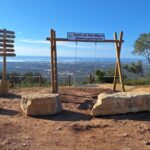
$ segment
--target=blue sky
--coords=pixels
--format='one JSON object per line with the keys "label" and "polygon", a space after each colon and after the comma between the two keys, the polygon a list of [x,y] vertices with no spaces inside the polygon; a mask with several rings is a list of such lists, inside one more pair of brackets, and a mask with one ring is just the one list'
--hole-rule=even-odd
{"label": "blue sky", "polygon": [[[105,33],[106,39],[113,39],[113,33],[116,32],[124,31],[124,37],[125,43],[123,44],[121,56],[123,58],[136,58],[131,53],[133,49],[134,42],[140,33],[146,33],[150,32],[150,18],[149,20],[150,13],[149,8],[150,4],[150,0],[84,0],[0,0],[1,7],[0,12],[0,28],[4,28],[16,31],[16,40],[15,47],[17,55],[25,55],[46,56],[50,56],[50,44],[45,41],[46,37],[48,37],[50,33],[50,29],[53,28],[56,30],[57,37],[67,37],[67,32],[84,32],[101,33]],[[111,58],[116,56],[115,51],[114,44],[100,43],[102,44],[97,44],[96,51],[96,57],[106,57]],[[78,43],[78,48],[77,57],[95,57],[95,45],[92,43]],[[69,43],[61,42],[57,44],[58,56],[70,56],[74,57],[75,51],[75,43]]]}

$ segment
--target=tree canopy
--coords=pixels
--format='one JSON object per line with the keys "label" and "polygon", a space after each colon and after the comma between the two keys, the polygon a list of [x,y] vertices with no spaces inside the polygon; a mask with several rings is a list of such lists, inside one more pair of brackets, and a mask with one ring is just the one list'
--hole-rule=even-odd
{"label": "tree canopy", "polygon": [[142,61],[137,61],[139,62],[134,63],[136,62],[133,62],[129,64],[125,64],[123,67],[123,69],[127,70],[127,71],[135,74],[139,74],[139,75],[143,76],[143,65]]}
{"label": "tree canopy", "polygon": [[148,61],[150,65],[150,33],[142,33],[144,34],[140,34],[139,38],[135,41],[134,45],[134,49],[133,54],[136,54],[140,56],[144,56]]}

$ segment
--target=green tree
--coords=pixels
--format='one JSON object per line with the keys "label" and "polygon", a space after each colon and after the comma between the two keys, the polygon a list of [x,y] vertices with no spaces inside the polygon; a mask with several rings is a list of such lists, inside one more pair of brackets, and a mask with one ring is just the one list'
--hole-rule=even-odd
{"label": "green tree", "polygon": [[143,76],[143,65],[142,61],[138,61],[137,63],[133,62],[130,64],[125,64],[123,67],[123,69],[127,70],[127,71],[135,74],[139,74],[139,75]]}
{"label": "green tree", "polygon": [[150,33],[142,33],[144,34],[140,34],[139,38],[135,41],[134,46],[134,51],[132,53],[140,56],[144,56],[148,61],[150,65]]}

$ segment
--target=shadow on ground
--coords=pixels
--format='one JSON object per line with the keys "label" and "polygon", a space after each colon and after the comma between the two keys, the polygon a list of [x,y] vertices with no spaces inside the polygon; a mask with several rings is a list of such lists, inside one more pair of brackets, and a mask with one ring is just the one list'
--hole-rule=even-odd
{"label": "shadow on ground", "polygon": [[13,116],[19,113],[19,112],[14,110],[2,109],[0,107],[0,115],[4,115]]}
{"label": "shadow on ground", "polygon": [[39,116],[33,117],[36,118],[49,120],[60,121],[82,121],[80,120],[86,121],[91,120],[92,116],[88,115],[89,114],[85,114],[78,112],[76,112],[68,110],[64,110],[60,113],[55,115]]}
{"label": "shadow on ground", "polygon": [[137,113],[130,113],[118,115],[103,116],[96,117],[96,118],[107,119],[113,119],[117,121],[118,120],[126,120],[141,121],[150,121],[150,112],[141,112]]}
{"label": "shadow on ground", "polygon": [[12,99],[10,100],[15,99],[21,99],[21,95],[14,94],[12,93],[8,93],[8,95],[2,96],[0,96],[0,98],[1,98]]}

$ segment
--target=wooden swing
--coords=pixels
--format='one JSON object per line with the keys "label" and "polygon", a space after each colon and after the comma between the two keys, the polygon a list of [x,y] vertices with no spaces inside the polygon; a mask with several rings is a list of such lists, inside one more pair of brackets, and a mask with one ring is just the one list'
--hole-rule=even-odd
{"label": "wooden swing", "polygon": [[116,90],[117,78],[118,75],[121,85],[122,91],[125,92],[125,89],[123,81],[121,66],[120,56],[122,44],[124,42],[123,37],[123,32],[124,31],[120,32],[120,36],[118,41],[117,33],[115,31],[114,36],[114,40],[83,40],[72,40],[65,38],[56,38],[56,33],[52,28],[50,31],[50,37],[46,38],[46,40],[50,41],[51,45],[51,79],[52,89],[52,93],[58,93],[58,85],[57,68],[57,56],[56,43],[57,41],[70,42],[92,42],[109,43],[113,43],[115,44],[116,52],[116,64],[114,77],[113,90],[114,91]]}

